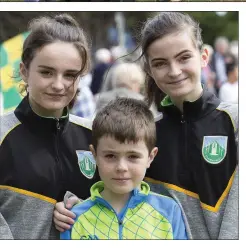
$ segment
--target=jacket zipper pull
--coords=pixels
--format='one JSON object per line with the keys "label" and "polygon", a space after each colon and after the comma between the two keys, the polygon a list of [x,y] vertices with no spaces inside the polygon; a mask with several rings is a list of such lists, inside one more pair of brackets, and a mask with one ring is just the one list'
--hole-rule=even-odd
{"label": "jacket zipper pull", "polygon": [[184,115],[181,115],[181,122],[182,124],[185,123]]}
{"label": "jacket zipper pull", "polygon": [[57,120],[56,126],[58,130],[60,130],[60,126],[59,119],[55,119]]}

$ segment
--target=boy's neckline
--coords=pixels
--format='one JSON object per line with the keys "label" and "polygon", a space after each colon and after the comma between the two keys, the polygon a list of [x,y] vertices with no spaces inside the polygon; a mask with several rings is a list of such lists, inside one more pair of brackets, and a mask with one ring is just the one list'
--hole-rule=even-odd
{"label": "boy's neckline", "polygon": [[140,191],[142,195],[148,195],[150,189],[148,184],[142,181],[140,185],[136,188],[131,191],[123,202],[117,206],[115,205],[118,205],[117,198],[116,200],[116,204],[115,204],[103,194],[102,193],[104,189],[104,182],[102,181],[100,181],[96,183],[91,187],[91,195],[92,199],[94,199],[98,197],[101,198],[109,204],[114,210],[117,214],[121,214],[124,209],[124,212],[129,203],[132,197],[133,196],[137,195]]}
{"label": "boy's neckline", "polygon": [[110,195],[110,193],[103,188],[100,192],[101,197],[108,203],[109,203],[114,210],[117,214],[120,214],[124,208],[125,208],[133,194],[133,191],[132,191],[127,194],[122,195],[122,199],[120,195],[119,196],[119,197],[113,199],[112,195]]}

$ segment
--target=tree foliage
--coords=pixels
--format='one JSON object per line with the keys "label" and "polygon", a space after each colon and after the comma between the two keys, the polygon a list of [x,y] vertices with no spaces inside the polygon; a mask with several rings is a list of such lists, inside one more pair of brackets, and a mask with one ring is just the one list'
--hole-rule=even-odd
{"label": "tree foliage", "polygon": [[[214,40],[217,36],[227,36],[231,40],[238,40],[238,12],[229,12],[224,16],[219,16],[214,12],[199,12],[187,12],[190,14],[197,20],[198,20],[203,31],[203,38],[205,43],[213,44]],[[107,29],[111,26],[116,26],[114,16],[115,12],[102,12],[96,11],[98,12],[68,12],[75,17],[88,34],[95,50],[100,47],[106,47],[110,44],[107,43]],[[24,12],[2,12],[0,16],[0,43],[18,34],[27,30],[27,26],[31,19],[40,16],[40,12]],[[126,28],[136,40],[139,35],[142,25],[146,20],[148,18],[158,13],[156,12],[140,12],[131,11],[127,12],[123,12],[126,20]],[[59,12],[42,12],[42,15],[54,15]]]}
{"label": "tree foliage", "polygon": [[204,43],[207,43],[213,45],[215,38],[219,36],[225,36],[230,40],[238,40],[239,31],[238,18],[238,12],[227,12],[225,16],[220,16],[214,12],[186,12],[189,13],[196,20],[200,23],[200,26],[202,30],[202,34]]}

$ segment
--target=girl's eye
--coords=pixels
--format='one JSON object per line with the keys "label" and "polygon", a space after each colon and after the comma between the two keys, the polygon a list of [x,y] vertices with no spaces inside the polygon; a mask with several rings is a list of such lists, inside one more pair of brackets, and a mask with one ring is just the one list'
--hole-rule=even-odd
{"label": "girl's eye", "polygon": [[70,80],[72,80],[76,78],[76,75],[72,74],[68,74],[64,76]]}
{"label": "girl's eye", "polygon": [[183,61],[186,61],[192,57],[189,55],[187,55],[180,58],[182,59],[179,60]]}
{"label": "girl's eye", "polygon": [[168,63],[163,62],[159,62],[157,63],[156,63],[152,66],[157,68],[163,66],[164,66]]}
{"label": "girl's eye", "polygon": [[52,72],[48,71],[41,71],[40,73],[44,76],[51,76],[52,74]]}

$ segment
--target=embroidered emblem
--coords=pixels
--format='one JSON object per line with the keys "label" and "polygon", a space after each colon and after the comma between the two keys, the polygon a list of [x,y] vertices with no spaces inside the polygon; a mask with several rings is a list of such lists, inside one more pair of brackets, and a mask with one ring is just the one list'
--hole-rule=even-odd
{"label": "embroidered emblem", "polygon": [[203,140],[202,153],[203,157],[208,163],[213,164],[217,164],[221,162],[225,158],[227,151],[227,143],[228,137],[226,136],[204,136]]}
{"label": "embroidered emblem", "polygon": [[76,150],[76,153],[78,158],[78,162],[80,170],[84,176],[85,176],[90,179],[92,179],[95,173],[96,167],[96,162],[91,152],[90,151],[80,150]]}

